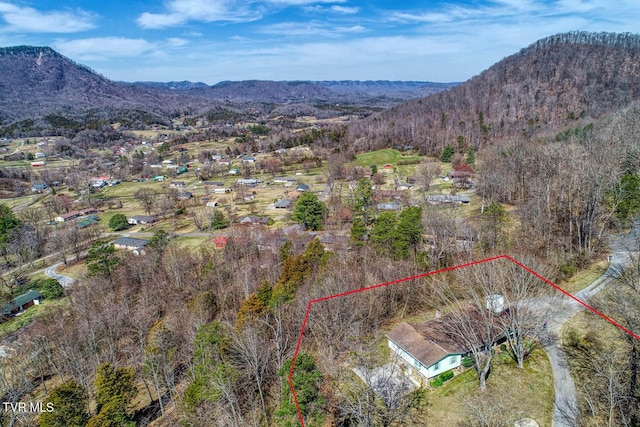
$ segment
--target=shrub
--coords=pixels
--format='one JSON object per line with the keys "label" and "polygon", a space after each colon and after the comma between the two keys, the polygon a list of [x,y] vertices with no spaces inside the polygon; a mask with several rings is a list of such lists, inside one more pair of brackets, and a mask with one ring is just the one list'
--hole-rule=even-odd
{"label": "shrub", "polygon": [[462,366],[466,368],[470,368],[470,367],[474,366],[475,363],[473,358],[471,357],[464,357],[462,360]]}
{"label": "shrub", "polygon": [[437,377],[431,382],[431,386],[436,388],[441,386],[447,381],[454,377],[454,375],[453,371],[448,371],[441,374]]}
{"label": "shrub", "polygon": [[443,373],[438,377],[444,382],[449,380],[453,378],[454,376],[454,375],[453,371],[448,371]]}

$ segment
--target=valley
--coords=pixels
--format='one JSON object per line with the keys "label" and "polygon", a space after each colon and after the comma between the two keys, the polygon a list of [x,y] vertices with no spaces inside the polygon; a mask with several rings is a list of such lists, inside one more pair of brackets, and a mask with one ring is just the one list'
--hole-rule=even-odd
{"label": "valley", "polygon": [[[0,331],[0,391],[5,402],[46,402],[57,410],[40,414],[5,410],[0,419],[10,425],[273,426],[504,426],[637,425],[640,418],[638,340],[585,313],[569,310],[545,283],[502,260],[449,271],[451,267],[508,254],[638,334],[640,314],[637,220],[640,210],[640,94],[637,90],[640,39],[637,35],[572,32],[542,39],[463,83],[365,81],[279,81],[131,83],[113,82],[49,49],[26,46],[0,49],[0,128],[0,293],[4,309]],[[575,405],[561,406],[550,347],[564,355],[579,398]],[[356,290],[444,269],[444,273],[360,293]],[[579,293],[607,272],[609,282],[598,294]],[[313,307],[309,301],[346,294]],[[530,303],[556,298],[549,308]]]}

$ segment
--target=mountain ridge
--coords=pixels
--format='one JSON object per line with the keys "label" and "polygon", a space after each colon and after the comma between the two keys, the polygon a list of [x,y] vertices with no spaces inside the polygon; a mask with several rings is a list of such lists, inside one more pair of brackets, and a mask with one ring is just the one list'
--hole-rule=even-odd
{"label": "mountain ridge", "polygon": [[583,126],[640,99],[640,35],[625,33],[599,33],[571,32],[551,36],[540,40],[503,59],[467,81],[448,90],[423,98],[412,100],[369,117],[349,128],[349,142],[364,150],[394,145],[413,145],[425,152],[438,154],[445,145],[479,148],[491,142],[507,138],[524,138],[552,137],[563,129]]}

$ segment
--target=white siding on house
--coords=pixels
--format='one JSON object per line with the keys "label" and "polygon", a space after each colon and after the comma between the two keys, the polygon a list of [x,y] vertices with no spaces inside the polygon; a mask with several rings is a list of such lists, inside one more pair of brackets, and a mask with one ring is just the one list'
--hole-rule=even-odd
{"label": "white siding on house", "polygon": [[416,371],[426,378],[429,379],[447,371],[454,369],[461,365],[462,356],[455,354],[449,355],[430,366],[426,367],[416,359],[409,353],[397,345],[392,340],[388,340],[389,346],[394,353],[395,353],[404,361]]}

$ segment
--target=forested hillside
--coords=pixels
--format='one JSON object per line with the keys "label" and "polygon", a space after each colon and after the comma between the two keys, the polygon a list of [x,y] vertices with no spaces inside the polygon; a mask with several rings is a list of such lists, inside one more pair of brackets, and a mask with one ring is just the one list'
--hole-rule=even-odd
{"label": "forested hillside", "polygon": [[552,136],[564,129],[581,126],[640,99],[640,36],[632,34],[592,33],[575,32],[552,36],[541,40],[513,55],[504,59],[470,80],[447,91],[392,108],[350,127],[350,141],[357,144],[357,150],[409,144],[420,148],[423,152],[439,154],[445,145],[472,146],[477,149],[504,139],[521,137],[529,139],[545,136]]}

